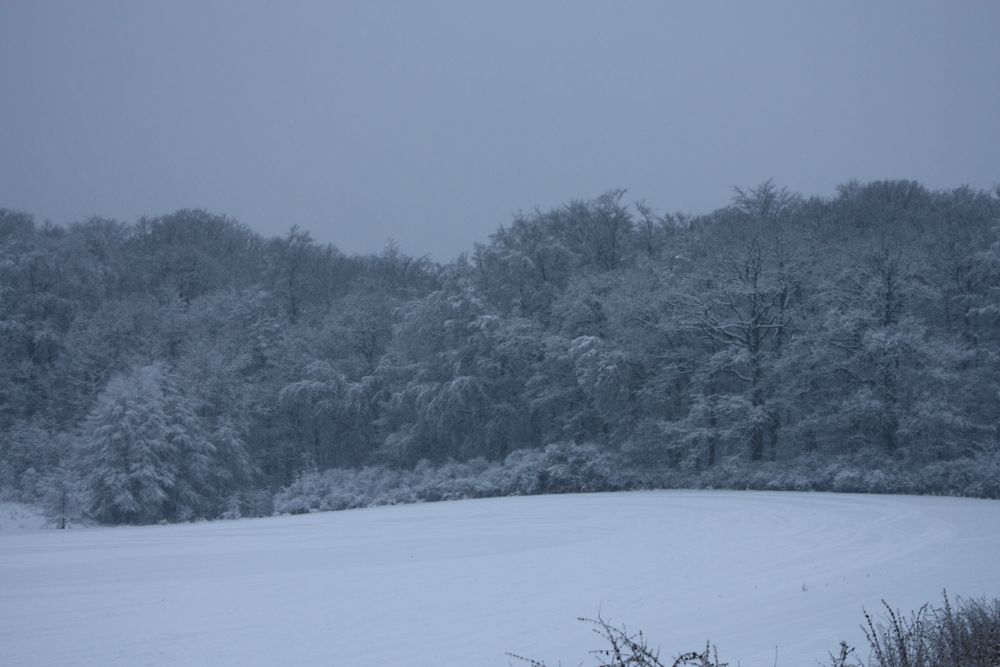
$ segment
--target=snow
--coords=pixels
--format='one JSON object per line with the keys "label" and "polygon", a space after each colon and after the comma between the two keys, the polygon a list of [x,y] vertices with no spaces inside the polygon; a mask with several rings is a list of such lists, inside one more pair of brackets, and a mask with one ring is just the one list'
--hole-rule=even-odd
{"label": "snow", "polygon": [[486,499],[273,518],[134,528],[0,532],[0,665],[295,665],[435,665],[508,665],[507,651],[562,665],[594,664],[587,651],[601,646],[589,628],[575,617],[598,615],[643,632],[669,656],[717,642],[722,659],[748,667],[774,665],[776,645],[780,667],[818,664],[843,639],[860,645],[861,606],[877,611],[881,597],[905,611],[948,594],[975,597],[1000,595],[1000,502],[969,499],[864,495],[691,491],[668,491]]}

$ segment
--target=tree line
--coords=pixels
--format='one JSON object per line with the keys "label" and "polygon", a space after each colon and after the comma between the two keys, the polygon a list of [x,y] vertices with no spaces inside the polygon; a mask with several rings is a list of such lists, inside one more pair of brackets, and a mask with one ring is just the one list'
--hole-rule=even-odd
{"label": "tree line", "polygon": [[607,454],[637,475],[655,470],[694,475],[735,467],[781,471],[808,461],[841,460],[859,470],[875,465],[911,470],[943,462],[968,461],[955,490],[983,495],[1000,453],[1000,189],[932,191],[910,180],[842,184],[831,197],[802,197],[770,182],[736,191],[728,205],[705,215],[662,213],[618,190],[556,208],[520,214],[471,251],[446,265],[407,255],[392,244],[376,255],[349,256],[295,228],[282,237],[264,238],[234,220],[194,209],[131,224],[96,218],[64,226],[39,223],[23,211],[0,211],[0,493],[110,523],[143,523],[264,512],[275,492],[318,470],[403,469],[480,460],[499,465],[519,451],[574,444]]}

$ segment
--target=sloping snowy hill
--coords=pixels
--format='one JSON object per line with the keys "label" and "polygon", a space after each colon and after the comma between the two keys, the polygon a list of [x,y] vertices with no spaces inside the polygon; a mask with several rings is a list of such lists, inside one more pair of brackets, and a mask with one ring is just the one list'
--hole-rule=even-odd
{"label": "sloping snowy hill", "polygon": [[779,667],[814,665],[843,639],[860,644],[861,606],[876,610],[882,597],[905,610],[940,598],[941,589],[963,596],[1000,595],[1000,502],[967,499],[782,493],[674,491],[509,498],[391,507],[335,513],[185,525],[0,534],[0,665],[149,665],[432,666],[508,665],[505,650],[563,665],[593,664],[586,650],[600,646],[595,635],[575,617],[597,615],[645,632],[670,656],[717,642],[722,659],[748,667],[773,665],[777,644]]}

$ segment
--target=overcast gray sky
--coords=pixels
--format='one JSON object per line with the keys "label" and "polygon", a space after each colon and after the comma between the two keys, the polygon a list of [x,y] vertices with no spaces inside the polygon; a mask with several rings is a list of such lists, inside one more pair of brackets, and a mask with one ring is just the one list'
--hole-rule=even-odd
{"label": "overcast gray sky", "polygon": [[622,186],[660,210],[704,212],[726,203],[733,185],[752,185],[771,177],[794,191],[826,195],[848,179],[913,178],[937,189],[965,184],[986,188],[1000,180],[1000,1],[786,2],[429,2],[87,1],[0,0],[0,206],[23,209],[60,223],[95,215],[130,220],[194,206],[229,215],[270,236],[297,225],[349,252],[377,252],[391,236],[406,252],[446,260],[484,240],[519,209],[546,208]]}

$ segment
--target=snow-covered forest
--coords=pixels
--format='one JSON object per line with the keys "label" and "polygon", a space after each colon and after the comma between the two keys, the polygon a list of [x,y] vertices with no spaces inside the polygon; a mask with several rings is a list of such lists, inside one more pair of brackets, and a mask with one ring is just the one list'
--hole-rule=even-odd
{"label": "snow-covered forest", "polygon": [[27,212],[0,211],[0,496],[43,505],[56,522],[144,523],[291,512],[436,498],[667,486],[697,486],[961,494],[1000,498],[1000,189],[932,191],[910,180],[843,184],[832,197],[803,197],[770,183],[737,190],[729,204],[707,215],[667,214],[616,189],[590,200],[520,215],[470,252],[445,265],[409,255],[391,243],[380,255],[349,256],[297,229],[267,240],[231,219],[192,209],[132,224],[95,218],[62,227],[36,221]]}

